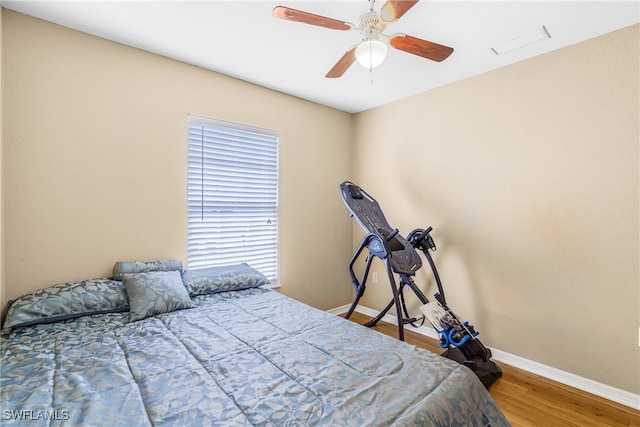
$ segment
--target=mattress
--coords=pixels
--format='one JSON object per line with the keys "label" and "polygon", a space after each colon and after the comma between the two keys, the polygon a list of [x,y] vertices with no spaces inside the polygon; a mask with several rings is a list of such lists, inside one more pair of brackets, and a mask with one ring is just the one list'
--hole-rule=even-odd
{"label": "mattress", "polygon": [[334,315],[313,308],[270,289],[251,288],[191,297],[194,307],[162,313],[132,322],[128,312],[103,313],[3,330],[0,341],[2,363],[0,401],[2,425],[101,426],[403,426],[505,426],[509,424],[485,388],[468,368],[429,352]]}

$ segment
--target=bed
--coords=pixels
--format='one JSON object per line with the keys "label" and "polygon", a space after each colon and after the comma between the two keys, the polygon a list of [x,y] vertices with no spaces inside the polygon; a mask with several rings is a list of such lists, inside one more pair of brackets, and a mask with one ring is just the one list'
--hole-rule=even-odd
{"label": "bed", "polygon": [[263,286],[268,280],[246,264],[189,271],[174,259],[151,263],[116,263],[113,278],[89,280],[56,285],[21,297],[11,302],[0,339],[1,361],[0,421],[2,425],[101,426],[314,426],[505,426],[509,424],[484,387],[470,370],[454,362],[326,312],[320,311]]}

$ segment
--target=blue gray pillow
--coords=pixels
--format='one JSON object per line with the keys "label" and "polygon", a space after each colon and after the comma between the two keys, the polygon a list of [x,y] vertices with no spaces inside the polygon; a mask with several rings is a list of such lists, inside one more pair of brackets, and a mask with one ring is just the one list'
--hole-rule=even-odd
{"label": "blue gray pillow", "polygon": [[113,269],[113,278],[116,280],[122,280],[124,274],[132,274],[156,271],[177,271],[182,272],[183,267],[181,261],[177,259],[169,259],[165,260],[155,261],[150,262],[130,261],[124,261],[116,262]]}
{"label": "blue gray pillow", "polygon": [[59,284],[27,294],[9,302],[9,307],[4,325],[5,329],[44,323],[50,323],[89,315],[129,311],[129,304],[124,284],[120,281],[100,278]]}
{"label": "blue gray pillow", "polygon": [[193,296],[245,289],[257,287],[270,283],[269,279],[257,270],[244,263],[228,266],[209,267],[203,269],[189,270],[185,270],[182,275],[183,280],[189,295]]}
{"label": "blue gray pillow", "polygon": [[123,280],[129,300],[130,312],[130,321],[141,320],[151,316],[183,309],[193,308],[195,305],[191,300],[183,283],[179,271],[151,271],[135,274],[122,274]]}

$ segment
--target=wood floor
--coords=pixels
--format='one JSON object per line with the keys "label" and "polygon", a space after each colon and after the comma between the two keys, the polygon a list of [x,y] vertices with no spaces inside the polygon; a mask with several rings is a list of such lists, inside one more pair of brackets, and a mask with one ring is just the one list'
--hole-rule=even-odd
{"label": "wood floor", "polygon": [[[489,389],[490,393],[507,418],[514,427],[526,426],[563,427],[580,427],[631,426],[640,427],[640,412],[627,407],[553,381],[504,364],[499,362],[504,374]],[[405,329],[405,341],[439,354],[443,351],[436,340]],[[374,329],[397,338],[397,326],[380,322]],[[349,319],[361,324],[370,318],[355,312]]]}

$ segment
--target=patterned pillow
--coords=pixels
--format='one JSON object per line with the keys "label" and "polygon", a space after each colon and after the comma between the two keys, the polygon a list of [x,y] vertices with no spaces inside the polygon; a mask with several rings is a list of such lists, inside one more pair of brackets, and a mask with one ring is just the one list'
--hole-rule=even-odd
{"label": "patterned pillow", "polygon": [[51,323],[63,320],[76,318],[87,315],[129,311],[129,304],[123,282],[107,279],[93,279],[59,284],[24,295],[10,302],[4,327],[9,328],[32,325],[42,323]]}
{"label": "patterned pillow", "polygon": [[268,279],[263,274],[249,266],[248,264],[244,263],[236,265],[215,267],[193,270],[184,270],[182,277],[189,294],[192,296],[251,288],[258,287],[270,283]]}
{"label": "patterned pillow", "polygon": [[116,280],[123,280],[122,277],[125,274],[131,274],[155,271],[177,271],[182,272],[182,262],[177,259],[170,259],[166,260],[149,262],[142,262],[120,261],[115,264],[113,270],[113,278]]}
{"label": "patterned pillow", "polygon": [[123,279],[129,300],[130,310],[130,321],[140,320],[158,314],[195,307],[188,294],[181,279],[181,275],[179,271],[152,271],[135,274],[123,274]]}

